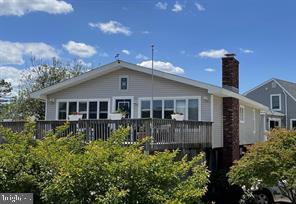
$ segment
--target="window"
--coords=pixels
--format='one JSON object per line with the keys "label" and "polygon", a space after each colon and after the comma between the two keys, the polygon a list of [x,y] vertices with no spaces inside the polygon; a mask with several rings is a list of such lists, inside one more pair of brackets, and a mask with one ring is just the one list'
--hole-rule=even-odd
{"label": "window", "polygon": [[81,115],[82,113],[82,119],[86,119],[87,117],[87,102],[79,102],[79,107],[78,111]]}
{"label": "window", "polygon": [[186,119],[185,113],[186,115],[186,100],[176,100],[176,112],[178,113],[182,113]]}
{"label": "window", "polygon": [[148,100],[144,100],[146,101],[141,101],[141,118],[150,118],[150,101]]}
{"label": "window", "polygon": [[99,103],[99,119],[107,119],[108,117],[108,102],[106,101],[102,101],[100,102]]}
{"label": "window", "polygon": [[198,111],[199,113],[198,106],[198,99],[189,99],[188,102],[188,120],[196,120],[197,122],[198,118]]}
{"label": "window", "polygon": [[239,111],[239,118],[241,123],[244,123],[245,119],[245,107],[244,106],[240,106]]}
{"label": "window", "polygon": [[281,126],[280,119],[271,119],[270,117],[269,122],[269,127],[270,129],[279,128]]}
{"label": "window", "polygon": [[171,116],[174,112],[174,100],[164,100],[164,118],[167,119],[171,119]]}
{"label": "window", "polygon": [[160,118],[161,120],[162,116],[162,100],[154,100],[153,103],[153,118]]}
{"label": "window", "polygon": [[69,115],[75,115],[77,112],[77,102],[69,102],[69,110],[68,111]]}
{"label": "window", "polygon": [[67,102],[59,102],[58,107],[58,119],[61,120],[65,120],[67,117]]}
{"label": "window", "polygon": [[97,119],[97,102],[89,102],[89,119]]}
{"label": "window", "polygon": [[126,76],[122,77],[120,77],[120,90],[127,90],[128,88],[128,77]]}
{"label": "window", "polygon": [[273,94],[270,96],[271,100],[271,109],[274,110],[281,110],[281,95],[279,94]]}
{"label": "window", "polygon": [[291,119],[290,122],[290,128],[291,130],[295,130],[296,128],[296,119]]}

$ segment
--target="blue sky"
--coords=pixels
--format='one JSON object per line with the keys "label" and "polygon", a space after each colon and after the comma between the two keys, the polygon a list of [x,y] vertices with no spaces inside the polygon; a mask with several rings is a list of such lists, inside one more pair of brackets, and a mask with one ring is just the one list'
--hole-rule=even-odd
{"label": "blue sky", "polygon": [[243,92],[272,77],[295,81],[296,15],[296,1],[288,0],[282,2],[273,0],[267,1],[250,0],[246,1],[228,0],[223,1],[213,0],[181,0],[177,1],[123,0],[29,0],[25,3],[21,0],[14,1],[4,0],[0,5],[0,77],[12,81],[16,87],[19,78],[20,70],[30,66],[29,58],[31,54],[47,60],[53,57],[58,57],[65,62],[74,59],[82,60],[86,65],[94,67],[114,61],[115,54],[120,53],[120,59],[148,66],[150,58],[150,45],[155,44],[155,57],[157,68],[191,78],[217,85],[221,85],[221,55],[227,52],[236,53],[240,64],[240,91]]}

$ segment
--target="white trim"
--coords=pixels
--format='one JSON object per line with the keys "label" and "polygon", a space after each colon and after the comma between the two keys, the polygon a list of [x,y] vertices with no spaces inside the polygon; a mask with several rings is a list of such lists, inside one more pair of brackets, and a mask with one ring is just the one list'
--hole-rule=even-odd
{"label": "white trim", "polygon": [[112,97],[112,111],[110,112],[114,112],[115,111],[116,103],[115,105],[116,100],[125,99],[130,99],[131,101],[131,117],[133,120],[134,116],[134,96],[116,96]]}
{"label": "white trim", "polygon": [[[151,75],[151,69],[126,62],[118,60],[111,63],[90,71],[78,76],[48,87],[32,93],[29,95],[33,98],[37,98],[46,99],[47,95],[51,94],[82,83],[114,71],[123,68],[123,67],[132,70],[144,73]],[[250,106],[264,110],[268,110],[268,107],[261,104],[244,96],[226,89],[206,83],[175,75],[164,72],[158,70],[154,70],[154,74],[155,76],[175,81],[192,86],[208,90],[208,93],[213,94],[220,97],[233,97],[243,101]]]}
{"label": "white trim", "polygon": [[[188,120],[188,100],[191,99],[198,99],[198,121],[201,121],[201,96],[169,96],[165,97],[153,97],[153,100],[161,100],[163,105],[164,102],[164,100],[173,100],[174,102],[174,112],[176,112],[176,100],[185,100],[185,106],[186,104],[185,111],[185,119]],[[150,115],[151,117],[153,113],[152,108],[152,102],[151,97],[139,97],[138,100],[138,118],[141,118],[141,101],[150,101]],[[164,113],[163,115],[164,110],[164,106],[163,106],[162,113],[162,118],[164,118]]]}
{"label": "white trim", "polygon": [[45,100],[45,118],[43,119],[47,120],[47,115],[48,113],[47,114],[48,110],[47,112],[48,106],[48,101],[47,103],[48,100],[49,99]]}
{"label": "white trim", "polygon": [[[281,111],[282,103],[282,101],[281,94],[270,94],[270,109],[274,111]],[[279,108],[277,109],[273,109],[273,104],[272,97],[274,97],[275,96],[279,96]]]}
{"label": "white trim", "polygon": [[274,80],[283,90],[284,91],[296,102],[296,98],[289,93],[275,78]]}
{"label": "white trim", "polygon": [[255,136],[256,132],[256,111],[257,110],[253,109],[253,133]]}
{"label": "white trim", "polygon": [[[127,92],[129,89],[129,76],[127,75],[120,75],[119,78],[119,91]],[[127,89],[121,89],[121,79],[123,78],[127,78]]]}
{"label": "white trim", "polygon": [[108,102],[108,117],[110,113],[110,99],[108,98],[97,98],[95,99],[56,99],[56,116],[56,120],[59,120],[58,115],[59,111],[58,107],[60,102],[66,102],[66,119],[67,119],[69,115],[68,114],[68,107],[69,102],[77,102],[77,111],[79,111],[79,102],[87,102],[87,119],[89,119],[89,102],[97,102],[97,119],[99,119],[99,102]]}
{"label": "white trim", "polygon": [[214,98],[212,94],[210,97],[211,103],[210,101],[211,105],[210,108],[211,106],[211,122],[215,121],[214,120]]}
{"label": "white trim", "polygon": [[[240,123],[245,123],[245,106],[244,105],[240,105],[239,110],[239,117]],[[241,119],[240,112],[241,108],[243,110],[242,121]]]}
{"label": "white trim", "polygon": [[292,122],[295,121],[296,121],[296,119],[292,118],[294,119],[290,119],[290,130],[294,130],[292,128]]}
{"label": "white trim", "polygon": [[269,117],[268,120],[268,128],[270,131],[270,121],[278,121],[279,123],[279,127],[281,127],[281,119],[279,118],[273,118]]}

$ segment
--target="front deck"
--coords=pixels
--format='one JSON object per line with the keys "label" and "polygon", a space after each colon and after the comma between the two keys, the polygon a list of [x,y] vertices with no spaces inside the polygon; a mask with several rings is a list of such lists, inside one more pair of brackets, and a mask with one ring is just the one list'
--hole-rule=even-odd
{"label": "front deck", "polygon": [[[147,136],[151,136],[151,141],[149,144],[149,150],[153,151],[157,150],[172,149],[176,149],[178,148],[183,149],[194,148],[203,149],[211,147],[212,135],[212,122],[188,121],[178,121],[166,119],[123,119],[121,120],[89,120],[69,121],[69,127],[65,130],[64,135],[71,134],[83,133],[87,140],[95,140],[99,139],[103,140],[107,140],[113,131],[121,127],[129,127],[129,134],[126,141],[126,145],[132,143]],[[67,121],[36,121],[36,139],[42,139],[48,131],[55,131],[57,127],[63,125]],[[0,122],[0,125],[10,128],[14,131],[22,131],[26,122],[22,121],[17,121],[13,122]]]}

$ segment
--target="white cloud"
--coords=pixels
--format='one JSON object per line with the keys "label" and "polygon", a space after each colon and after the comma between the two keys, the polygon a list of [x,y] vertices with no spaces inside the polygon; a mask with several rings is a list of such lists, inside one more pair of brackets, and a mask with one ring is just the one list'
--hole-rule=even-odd
{"label": "white cloud", "polygon": [[167,2],[159,2],[155,4],[155,7],[161,10],[166,10],[168,5]]}
{"label": "white cloud", "polygon": [[7,15],[12,15],[21,16],[27,13],[33,12],[36,11],[46,12],[52,14],[63,14],[68,13],[73,11],[73,8],[71,4],[64,2],[66,1],[52,0],[28,0],[30,1],[24,0],[0,0],[0,16]]}
{"label": "white cloud", "polygon": [[247,54],[251,54],[255,52],[254,51],[250,49],[246,49],[240,48],[240,51]]}
{"label": "white cloud", "polygon": [[197,3],[194,3],[194,4],[196,7],[198,11],[205,11],[205,7],[199,3],[195,2]]}
{"label": "white cloud", "polygon": [[125,49],[123,49],[122,52],[123,53],[127,55],[130,55],[130,51]]}
{"label": "white cloud", "polygon": [[201,57],[216,58],[220,58],[224,56],[224,55],[228,53],[228,51],[224,49],[220,49],[218,50],[210,49],[212,50],[203,51],[198,54]]}
{"label": "white cloud", "polygon": [[83,44],[85,43],[79,43],[74,41],[70,41],[66,44],[63,44],[63,46],[70,54],[75,55],[81,57],[90,57],[96,54],[96,49],[93,47],[89,45]]}
{"label": "white cloud", "polygon": [[[180,67],[176,66],[169,62],[158,61],[154,61],[154,69],[156,69],[161,71],[170,73],[175,74],[182,74],[184,73],[184,69]],[[144,61],[138,64],[140,66],[151,68],[152,66],[152,61],[150,60],[146,61]]]}
{"label": "white cloud", "polygon": [[175,12],[181,12],[183,9],[183,7],[177,0],[176,3],[175,3],[173,8],[172,11]]}
{"label": "white cloud", "polygon": [[111,20],[111,21],[103,23],[94,23],[90,22],[89,25],[90,26],[95,28],[99,28],[103,33],[112,34],[116,34],[120,33],[128,36],[132,34],[132,33],[128,27],[124,26],[120,23],[116,21]]}
{"label": "white cloud", "polygon": [[140,55],[139,53],[136,57],[136,59],[140,59],[145,60],[150,59],[148,57],[140,53]]}
{"label": "white cloud", "polygon": [[209,72],[215,72],[217,70],[215,69],[211,68],[208,68],[204,69],[204,71]]}
{"label": "white cloud", "polygon": [[109,57],[109,54],[105,52],[100,52],[99,55],[101,57]]}
{"label": "white cloud", "polygon": [[11,83],[13,89],[11,95],[16,96],[18,92],[20,83],[21,83],[22,70],[18,69],[14,67],[6,66],[0,66],[0,79],[4,79],[6,81]]}
{"label": "white cloud", "polygon": [[150,34],[150,32],[146,30],[141,32],[143,33],[141,34]]}
{"label": "white cloud", "polygon": [[49,45],[41,42],[37,42],[23,43],[18,42],[2,41],[0,39],[0,64],[21,64],[25,63],[23,58],[25,55],[30,56],[30,55],[41,59],[50,59],[54,57],[58,57],[58,54],[57,54],[55,49]]}

